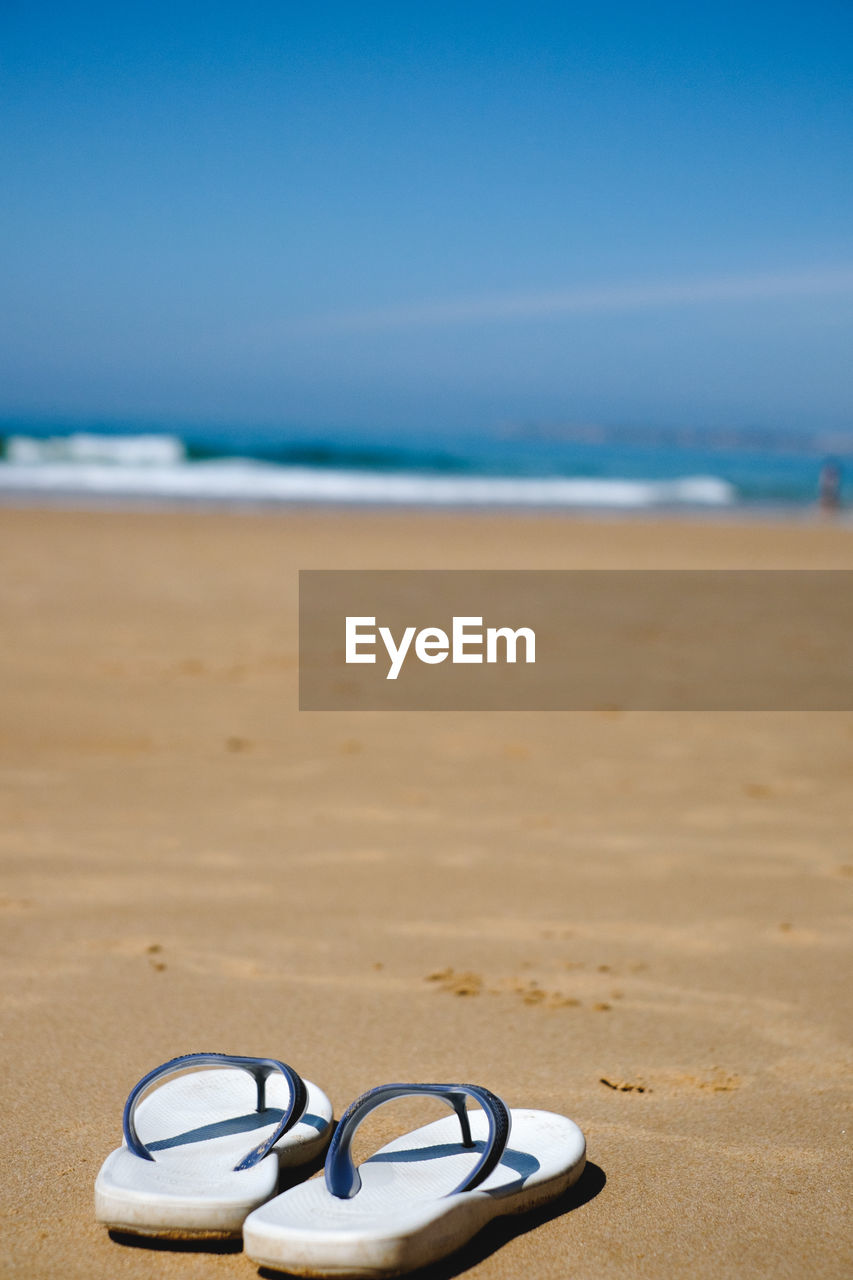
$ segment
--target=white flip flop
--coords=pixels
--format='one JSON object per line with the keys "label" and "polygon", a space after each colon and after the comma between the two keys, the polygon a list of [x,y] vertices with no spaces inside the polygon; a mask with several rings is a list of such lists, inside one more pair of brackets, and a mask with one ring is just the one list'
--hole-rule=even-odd
{"label": "white flip flop", "polygon": [[[325,1179],[312,1179],[284,1192],[251,1213],[243,1224],[244,1250],[254,1262],[298,1275],[369,1277],[396,1276],[438,1260],[459,1248],[494,1217],[527,1211],[559,1196],[580,1176],[585,1164],[585,1138],[576,1124],[564,1116],[536,1110],[507,1109],[502,1101],[484,1087],[466,1084],[391,1084],[368,1091],[348,1108],[336,1129],[326,1160]],[[424,1126],[387,1144],[356,1169],[349,1151],[354,1133],[361,1120],[378,1105],[408,1094],[427,1094],[446,1100],[457,1114]],[[466,1111],[466,1095],[478,1102],[482,1110]]]}
{"label": "white flip flop", "polygon": [[331,1134],[332,1108],[328,1098],[316,1085],[304,1080],[288,1065],[273,1059],[204,1053],[181,1055],[146,1074],[131,1091],[123,1111],[123,1145],[107,1156],[94,1183],[96,1220],[117,1231],[171,1238],[222,1237],[239,1235],[246,1215],[277,1192],[280,1168],[303,1165],[321,1154]]}

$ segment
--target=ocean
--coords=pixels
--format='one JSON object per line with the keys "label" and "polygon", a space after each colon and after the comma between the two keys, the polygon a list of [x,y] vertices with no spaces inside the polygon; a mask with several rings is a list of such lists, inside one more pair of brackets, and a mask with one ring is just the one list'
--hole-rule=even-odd
{"label": "ocean", "polygon": [[853,475],[853,437],[764,432],[509,426],[492,433],[389,433],[360,431],[318,432],[242,427],[134,428],[119,424],[89,426],[6,422],[0,425],[0,498],[226,504],[312,504],[423,507],[643,510],[807,509],[817,503],[821,472],[830,458],[837,469],[843,503],[845,458]]}

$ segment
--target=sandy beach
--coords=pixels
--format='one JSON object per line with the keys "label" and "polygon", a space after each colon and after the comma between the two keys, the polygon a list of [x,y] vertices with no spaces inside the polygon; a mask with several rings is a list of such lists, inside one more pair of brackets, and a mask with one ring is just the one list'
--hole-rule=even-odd
{"label": "sandy beach", "polygon": [[[328,1091],[337,1115],[363,1089],[392,1080],[470,1080],[486,1084],[509,1102],[568,1113],[586,1132],[590,1165],[577,1189],[546,1214],[491,1229],[431,1275],[486,1280],[628,1277],[849,1277],[853,1261],[846,1204],[849,1187],[853,716],[841,713],[313,714],[297,712],[297,571],[301,568],[853,568],[853,527],[816,523],[625,520],[446,514],[45,511],[0,509],[4,564],[0,588],[4,1146],[2,1272],[12,1280],[254,1277],[258,1269],[238,1250],[185,1250],[116,1243],[93,1220],[92,1185],[103,1158],[120,1142],[123,1099],[144,1071],[181,1052],[212,1049],[282,1057]],[[377,1146],[418,1106],[382,1110],[364,1133]]]}

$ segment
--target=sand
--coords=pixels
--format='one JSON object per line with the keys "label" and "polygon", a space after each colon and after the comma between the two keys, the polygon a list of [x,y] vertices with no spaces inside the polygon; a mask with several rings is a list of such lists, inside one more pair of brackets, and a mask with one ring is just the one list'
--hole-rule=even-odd
{"label": "sand", "polygon": [[[838,525],[388,514],[2,511],[0,595],[3,990],[3,1275],[28,1278],[253,1277],[258,1271],[241,1253],[122,1246],[93,1223],[92,1184],[101,1160],[119,1141],[122,1100],[141,1073],[177,1053],[206,1048],[283,1057],[330,1092],[338,1113],[359,1091],[394,1078],[485,1082],[510,1103],[567,1112],[586,1131],[591,1165],[577,1191],[547,1214],[488,1232],[433,1276],[512,1277],[843,1277],[852,1273],[846,1207],[849,1094],[852,715],[846,714],[300,714],[296,709],[296,570],[301,567],[853,567],[853,530]],[[389,1137],[423,1103],[377,1114],[364,1141]]]}

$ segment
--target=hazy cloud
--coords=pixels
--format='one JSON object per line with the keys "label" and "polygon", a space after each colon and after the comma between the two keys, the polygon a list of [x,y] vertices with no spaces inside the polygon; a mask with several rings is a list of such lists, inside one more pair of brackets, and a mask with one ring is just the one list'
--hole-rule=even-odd
{"label": "hazy cloud", "polygon": [[316,330],[364,332],[509,320],[538,319],[576,314],[615,313],[720,302],[747,302],[853,293],[853,267],[847,265],[832,269],[729,276],[678,281],[585,287],[544,293],[496,295],[428,303],[413,303],[361,311],[333,313],[317,318]]}

